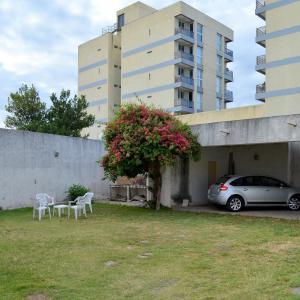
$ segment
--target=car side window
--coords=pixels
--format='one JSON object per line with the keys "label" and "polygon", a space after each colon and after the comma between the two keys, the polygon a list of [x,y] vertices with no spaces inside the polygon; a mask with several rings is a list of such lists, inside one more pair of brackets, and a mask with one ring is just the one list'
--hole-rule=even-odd
{"label": "car side window", "polygon": [[241,178],[243,177],[239,178],[231,182],[230,185],[235,186],[243,186],[243,178]]}
{"label": "car side window", "polygon": [[261,186],[262,184],[261,177],[259,176],[246,176],[248,177],[243,177],[243,186]]}
{"label": "car side window", "polygon": [[268,177],[264,177],[262,178],[263,184],[264,186],[275,187],[286,187],[288,186],[284,183],[276,179]]}
{"label": "car side window", "polygon": [[243,180],[243,186],[254,186],[254,177],[250,176],[246,177],[244,177]]}

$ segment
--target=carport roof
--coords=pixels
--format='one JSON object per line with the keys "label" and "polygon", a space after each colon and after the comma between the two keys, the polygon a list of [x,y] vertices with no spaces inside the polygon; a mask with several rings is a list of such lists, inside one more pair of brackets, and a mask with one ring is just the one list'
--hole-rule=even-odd
{"label": "carport roof", "polygon": [[293,115],[288,115],[241,120],[218,122],[195,125],[191,125],[192,131],[198,135],[198,141],[203,147],[216,146],[246,145],[255,144],[260,144],[279,143],[300,141],[300,114],[295,114]]}

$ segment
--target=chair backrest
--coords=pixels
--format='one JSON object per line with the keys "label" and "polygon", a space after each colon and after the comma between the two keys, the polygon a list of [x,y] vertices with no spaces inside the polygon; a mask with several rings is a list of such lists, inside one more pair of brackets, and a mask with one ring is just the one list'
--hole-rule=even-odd
{"label": "chair backrest", "polygon": [[89,192],[84,195],[84,196],[86,203],[91,203],[93,196],[94,198],[94,193],[90,192]]}
{"label": "chair backrest", "polygon": [[84,196],[80,197],[77,197],[76,202],[76,206],[81,207],[81,208],[85,207],[86,200]]}
{"label": "chair backrest", "polygon": [[36,198],[38,206],[41,207],[48,207],[48,197],[47,197],[48,195],[44,193],[38,193],[40,194],[36,194]]}

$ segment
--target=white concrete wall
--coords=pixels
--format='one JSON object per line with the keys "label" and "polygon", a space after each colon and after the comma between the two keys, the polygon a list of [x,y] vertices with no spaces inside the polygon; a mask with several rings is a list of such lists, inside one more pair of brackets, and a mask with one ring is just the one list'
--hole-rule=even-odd
{"label": "white concrete wall", "polygon": [[[35,133],[30,132],[0,129],[0,208],[5,209],[32,206],[34,198],[36,193],[44,192],[55,197],[57,201],[62,201],[66,196],[66,190],[73,184],[81,184],[90,188],[95,194],[95,198],[100,199],[107,198],[108,192],[107,183],[102,180],[103,176],[103,171],[97,162],[104,153],[104,148],[100,141],[54,135]],[[58,153],[57,157],[54,155]]]}

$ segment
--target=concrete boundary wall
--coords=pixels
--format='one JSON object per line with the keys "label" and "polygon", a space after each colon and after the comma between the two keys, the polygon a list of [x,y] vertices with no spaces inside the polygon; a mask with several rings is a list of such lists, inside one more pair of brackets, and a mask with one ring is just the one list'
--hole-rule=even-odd
{"label": "concrete boundary wall", "polygon": [[104,155],[104,149],[103,145],[100,141],[46,134],[12,130],[0,129],[0,207],[3,209],[11,209],[32,206],[36,193],[44,192],[55,197],[58,202],[63,201],[66,196],[66,190],[73,184],[81,184],[89,187],[97,199],[106,199],[108,195],[108,183],[102,180],[103,176],[103,170],[97,162]]}

